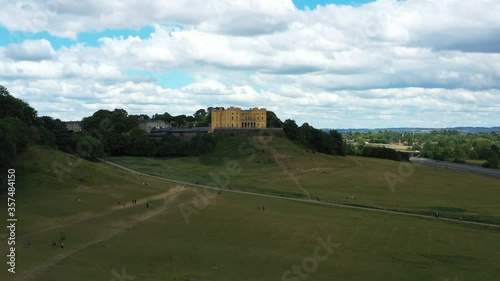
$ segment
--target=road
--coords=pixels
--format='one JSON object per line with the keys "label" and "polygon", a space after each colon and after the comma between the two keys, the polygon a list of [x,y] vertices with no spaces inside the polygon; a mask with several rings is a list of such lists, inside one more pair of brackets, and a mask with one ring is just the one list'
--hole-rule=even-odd
{"label": "road", "polygon": [[[496,224],[485,223],[461,220],[441,217],[437,219],[432,216],[418,214],[399,211],[366,207],[349,205],[345,204],[318,201],[309,199],[304,199],[292,198],[246,191],[223,189],[226,192],[271,198],[283,200],[307,203],[311,204],[344,208],[351,209],[362,210],[366,211],[401,215],[413,217],[451,222],[465,224],[500,228],[500,225]],[[139,172],[115,163],[100,159],[104,163],[111,165],[129,172],[147,177],[153,178],[186,186],[212,190],[221,190],[221,188],[196,184],[160,177]]]}
{"label": "road", "polygon": [[478,167],[464,164],[460,164],[448,162],[438,161],[430,159],[424,158],[419,158],[411,157],[410,161],[417,164],[436,167],[443,168],[460,171],[473,173],[491,176],[495,177],[500,178],[500,170]]}

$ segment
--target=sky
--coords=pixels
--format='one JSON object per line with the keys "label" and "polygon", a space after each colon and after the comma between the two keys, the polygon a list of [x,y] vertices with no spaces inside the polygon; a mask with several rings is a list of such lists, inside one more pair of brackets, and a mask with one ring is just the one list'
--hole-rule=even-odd
{"label": "sky", "polygon": [[500,126],[500,1],[426,0],[212,0],[157,1],[153,0],[104,1],[96,0],[0,0],[0,84],[6,86],[13,95],[31,104],[39,113],[63,120],[79,120],[100,109],[124,108],[130,114],[192,114],[198,109],[213,106],[264,107],[275,112],[282,120],[295,119],[299,125],[305,122],[318,128],[446,127],[463,126]]}

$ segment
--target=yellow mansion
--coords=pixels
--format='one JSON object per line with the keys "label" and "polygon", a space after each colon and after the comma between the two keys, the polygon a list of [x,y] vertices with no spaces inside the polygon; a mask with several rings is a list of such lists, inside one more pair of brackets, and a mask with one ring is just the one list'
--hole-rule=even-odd
{"label": "yellow mansion", "polygon": [[212,109],[211,114],[211,127],[212,131],[217,128],[267,128],[266,108],[252,108],[247,110],[243,110],[237,107],[230,107],[226,109],[222,108],[216,108]]}

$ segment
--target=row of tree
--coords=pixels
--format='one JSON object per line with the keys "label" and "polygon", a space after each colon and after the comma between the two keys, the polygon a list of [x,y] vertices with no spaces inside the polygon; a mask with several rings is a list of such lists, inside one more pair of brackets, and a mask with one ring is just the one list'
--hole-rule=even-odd
{"label": "row of tree", "polygon": [[385,159],[397,161],[409,161],[410,155],[410,153],[397,151],[393,149],[383,147],[365,146],[361,152],[359,156]]}
{"label": "row of tree", "polygon": [[33,143],[61,149],[68,147],[75,149],[77,143],[63,122],[49,117],[38,117],[36,110],[23,101],[12,96],[5,86],[0,85],[0,189],[3,191],[5,183],[4,177],[7,169],[14,168],[17,156],[25,151],[29,144]]}
{"label": "row of tree", "polygon": [[[139,120],[146,120],[150,119],[163,120],[177,126],[209,126],[212,108],[198,110],[191,116],[182,115],[172,116],[167,112],[150,117],[146,115],[129,115],[124,109],[106,110],[98,110],[91,116],[84,118],[81,123],[82,131],[78,132],[69,131],[65,123],[58,119],[46,116],[38,117],[36,110],[23,101],[12,96],[6,87],[0,85],[0,168],[4,176],[8,168],[13,167],[16,158],[20,153],[24,152],[30,143],[51,147],[94,161],[107,155],[118,156],[122,155],[172,157],[198,155],[211,151],[215,146],[216,140],[212,135],[204,134],[188,139],[171,136],[166,136],[159,140],[152,139],[146,135],[138,128]],[[342,139],[342,135],[336,131],[326,133],[313,127],[306,123],[299,127],[294,120],[281,121],[274,112],[268,110],[267,115],[268,127],[283,128],[287,138],[311,150],[322,153],[337,155],[345,155],[345,145]],[[2,185],[5,182],[2,177]]]}
{"label": "row of tree", "polygon": [[202,109],[197,110],[192,116],[188,115],[181,115],[173,116],[166,112],[162,114],[155,114],[151,117],[144,115],[139,115],[142,119],[147,120],[162,120],[168,123],[173,127],[209,127],[211,119],[211,113],[212,107],[210,107],[206,110]]}
{"label": "row of tree", "polygon": [[313,151],[327,154],[345,156],[346,154],[346,149],[342,136],[339,132],[332,130],[327,133],[321,130],[315,128],[306,123],[303,124],[299,127],[294,120],[287,119],[282,125],[286,136],[289,140],[293,141]]}
{"label": "row of tree", "polygon": [[[124,109],[115,109],[114,111],[104,110],[99,110],[89,117],[84,118],[81,123],[82,131],[74,134],[85,139],[87,143],[87,146],[78,147],[76,152],[80,155],[90,160],[95,160],[105,155],[118,156],[126,155],[133,156],[147,156],[170,157],[199,155],[212,150],[215,145],[215,141],[212,135],[198,135],[189,139],[168,135],[158,140],[145,135],[144,131],[138,128],[138,120],[142,117],[139,115],[129,115]],[[155,114],[155,118],[166,118],[165,121],[170,122],[172,121],[181,124],[180,119],[176,121],[176,117],[170,118],[168,112],[160,116]],[[206,118],[203,109],[194,114],[200,118]]]}
{"label": "row of tree", "polygon": [[383,143],[387,144],[394,143],[399,143],[410,146],[409,150],[417,150],[421,152],[420,156],[437,160],[446,161],[452,161],[458,163],[463,163],[467,160],[484,160],[484,166],[489,167],[498,168],[498,164],[500,141],[500,134],[493,132],[463,133],[456,130],[439,130],[427,132],[403,133],[385,130],[376,132],[351,132],[346,134],[346,138],[350,141],[347,148],[348,154],[360,154],[365,146],[365,142],[374,143]]}

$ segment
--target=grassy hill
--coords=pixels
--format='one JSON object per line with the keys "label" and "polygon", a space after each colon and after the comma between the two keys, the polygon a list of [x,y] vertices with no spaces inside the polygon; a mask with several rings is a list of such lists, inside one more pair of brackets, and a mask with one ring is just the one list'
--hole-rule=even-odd
{"label": "grassy hill", "polygon": [[[202,196],[202,191],[115,169],[105,164],[97,164],[70,158],[62,152],[34,147],[21,157],[17,171],[18,228],[17,233],[17,272],[14,276],[4,270],[0,272],[0,280],[35,280],[39,281],[88,280],[138,280],[333,280],[481,280],[498,280],[500,276],[500,229],[397,215],[313,205],[270,198],[223,192],[219,195]],[[210,172],[234,174],[229,176],[231,186],[306,197],[294,180],[280,185],[280,180],[286,181],[282,167],[277,164],[275,155],[292,175],[302,169],[297,181],[313,196],[338,196],[321,183],[333,174],[339,183],[339,193],[352,184],[378,174],[375,159],[341,158],[309,153],[282,139],[277,139],[263,147],[256,146],[255,158],[249,159],[254,154],[237,152],[251,148],[241,144],[249,139],[226,139],[226,145],[217,147],[213,153],[200,158],[162,159],[132,158],[115,159],[155,173],[185,180],[210,182]],[[316,249],[329,237],[334,245],[331,252],[321,250],[322,260],[314,259]],[[52,168],[55,162],[72,169],[61,182]],[[51,248],[51,241],[60,238],[61,233],[66,234],[65,249]],[[397,162],[381,161],[382,168],[397,168]],[[242,170],[237,174],[234,162],[227,169],[228,161],[237,161]],[[32,248],[23,248],[21,244],[28,240],[32,242]],[[438,177],[441,170],[423,172]],[[421,198],[428,196],[429,189],[423,189]],[[132,197],[140,201],[136,206],[130,203]],[[320,172],[330,164],[329,174]],[[300,267],[301,279],[293,270]],[[6,214],[5,205],[1,205],[0,212]],[[377,196],[373,190],[374,196],[364,200],[376,200]],[[191,210],[189,217],[180,210]],[[126,206],[118,205],[117,201],[126,202]],[[153,204],[146,209],[146,202]],[[398,185],[393,194],[400,190]],[[305,171],[314,168],[318,171]]]}
{"label": "grassy hill", "polygon": [[[126,157],[110,158],[112,161],[145,173],[174,179],[215,186],[221,183],[235,189],[302,198],[310,198],[326,202],[332,202],[367,206],[427,214],[438,212],[447,217],[468,219],[478,221],[500,223],[500,212],[496,199],[500,191],[500,185],[498,179],[467,173],[378,159],[358,157],[339,157],[315,153],[310,153],[287,140],[282,138],[266,139],[264,144],[254,139],[233,137],[220,141],[213,152],[205,156],[167,159]],[[237,165],[240,171],[231,173],[227,166]]]}

